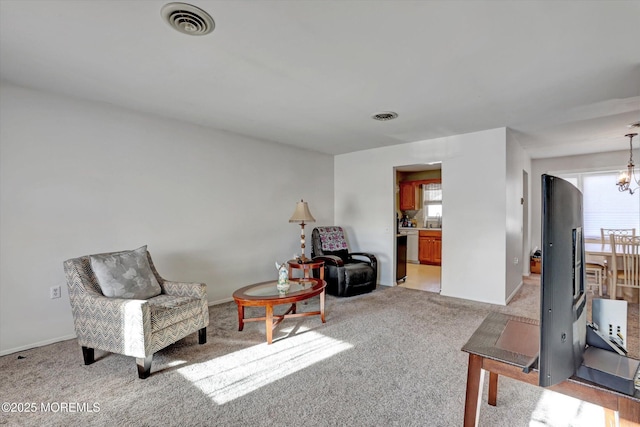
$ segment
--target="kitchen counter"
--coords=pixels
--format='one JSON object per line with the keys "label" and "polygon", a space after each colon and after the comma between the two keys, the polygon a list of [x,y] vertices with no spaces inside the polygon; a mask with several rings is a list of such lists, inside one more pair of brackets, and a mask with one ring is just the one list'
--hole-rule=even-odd
{"label": "kitchen counter", "polygon": [[399,227],[399,232],[408,231],[414,231],[412,230],[421,231],[440,231],[443,229],[439,228],[435,228],[417,227]]}
{"label": "kitchen counter", "polygon": [[398,234],[402,234],[407,236],[407,258],[408,262],[441,266],[442,228],[412,227],[398,227]]}

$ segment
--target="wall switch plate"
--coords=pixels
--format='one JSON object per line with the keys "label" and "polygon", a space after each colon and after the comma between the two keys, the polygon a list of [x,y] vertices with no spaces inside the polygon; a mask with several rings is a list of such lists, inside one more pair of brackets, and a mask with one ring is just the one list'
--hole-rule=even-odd
{"label": "wall switch plate", "polygon": [[56,299],[61,297],[61,286],[57,285],[59,286],[54,286],[50,288],[50,298],[52,299]]}

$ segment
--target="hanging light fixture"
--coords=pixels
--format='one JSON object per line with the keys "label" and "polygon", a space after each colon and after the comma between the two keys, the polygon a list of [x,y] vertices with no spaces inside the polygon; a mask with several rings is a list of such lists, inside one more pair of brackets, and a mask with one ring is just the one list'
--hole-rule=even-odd
{"label": "hanging light fixture", "polygon": [[[629,191],[630,194],[634,194],[635,190],[637,190],[640,185],[640,177],[638,178],[635,177],[635,168],[632,157],[632,142],[637,133],[629,133],[624,136],[629,137],[629,142],[630,146],[629,153],[629,161],[627,167],[627,169],[620,172],[617,179],[617,184],[619,192]],[[635,189],[630,187],[636,185]]]}

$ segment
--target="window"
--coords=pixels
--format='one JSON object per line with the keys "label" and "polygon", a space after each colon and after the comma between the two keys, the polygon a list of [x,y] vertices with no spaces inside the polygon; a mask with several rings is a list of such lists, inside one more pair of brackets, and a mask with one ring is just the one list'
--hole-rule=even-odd
{"label": "window", "polygon": [[584,224],[584,237],[590,239],[601,239],[600,228],[634,228],[640,233],[640,193],[631,195],[627,192],[619,192],[615,184],[618,172],[610,171],[604,172],[561,174],[557,175],[570,182],[583,192]]}
{"label": "window", "polygon": [[425,218],[428,224],[431,220],[431,225],[435,225],[437,228],[441,227],[442,207],[442,187],[441,183],[431,183],[423,185],[423,201],[425,212]]}

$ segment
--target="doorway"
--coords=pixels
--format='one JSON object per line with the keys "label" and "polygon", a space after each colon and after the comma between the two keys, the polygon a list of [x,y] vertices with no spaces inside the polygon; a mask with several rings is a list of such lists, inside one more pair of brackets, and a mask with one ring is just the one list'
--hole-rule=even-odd
{"label": "doorway", "polygon": [[[407,235],[406,278],[397,281],[397,285],[402,287],[431,292],[439,293],[441,288],[442,209],[441,165],[439,161],[432,164],[426,164],[399,166],[394,168],[395,189],[394,208],[398,235]],[[402,266],[398,266],[397,259],[395,264],[397,271],[401,271]]]}

